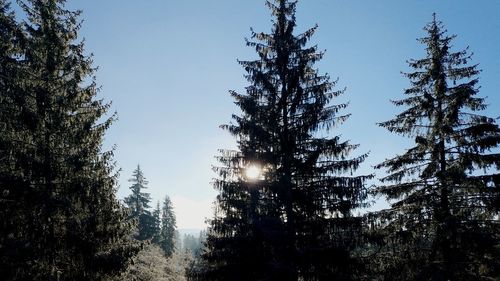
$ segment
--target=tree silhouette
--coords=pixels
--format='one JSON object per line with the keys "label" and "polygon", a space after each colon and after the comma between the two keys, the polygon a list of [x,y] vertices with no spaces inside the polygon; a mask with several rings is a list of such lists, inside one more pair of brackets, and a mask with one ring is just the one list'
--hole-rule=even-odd
{"label": "tree silhouette", "polygon": [[148,182],[145,177],[139,165],[133,172],[132,177],[128,181],[134,183],[129,187],[132,193],[124,199],[124,201],[130,210],[132,219],[136,220],[137,224],[137,233],[136,237],[139,241],[153,239],[156,233],[156,224],[154,215],[151,213],[150,208],[151,197],[149,193],[143,192],[147,187]]}
{"label": "tree silhouette", "polygon": [[92,58],[84,55],[84,43],[77,41],[80,24],[78,18],[80,12],[67,11],[62,0],[31,0],[18,2],[26,16],[22,25],[13,24],[13,16],[6,16],[5,1],[1,2],[1,38],[8,48],[2,48],[2,58],[9,61],[2,65],[2,99],[8,99],[6,111],[2,111],[2,120],[6,126],[2,132],[0,154],[2,161],[1,191],[3,195],[2,202],[17,202],[17,208],[10,210],[14,214],[1,223],[12,230],[7,236],[6,248],[3,243],[0,251],[8,251],[8,256],[2,254],[1,277],[10,280],[100,280],[123,269],[134,250],[133,243],[128,241],[129,229],[125,221],[125,213],[115,196],[116,179],[112,159],[112,151],[102,152],[101,148],[105,132],[115,118],[105,116],[110,105],[96,98],[98,88],[94,80],[94,70]]}
{"label": "tree silhouette", "polygon": [[148,182],[145,177],[139,165],[133,172],[132,177],[128,180],[133,184],[129,187],[132,193],[124,199],[125,202],[131,211],[131,217],[138,218],[142,214],[147,211],[150,207],[151,198],[149,193],[143,192],[144,189],[147,189]]}
{"label": "tree silhouette", "polygon": [[22,125],[21,116],[21,105],[18,101],[21,95],[22,63],[16,58],[21,52],[22,42],[25,37],[21,30],[21,26],[15,21],[15,14],[11,11],[9,2],[0,0],[0,129],[0,246],[0,275],[8,278],[20,269],[21,264],[31,255],[29,248],[23,246],[27,243],[26,232],[26,227],[28,220],[25,202],[28,196],[26,192],[29,188],[29,184],[23,180],[22,172],[17,167],[19,166],[21,149],[27,146],[20,141],[24,139],[24,131],[20,129]]}
{"label": "tree silhouette", "polygon": [[246,44],[256,50],[259,59],[252,61],[239,61],[247,73],[246,78],[250,84],[244,94],[230,92],[243,113],[239,116],[233,115],[234,123],[223,126],[238,140],[238,151],[223,150],[219,157],[222,167],[215,168],[220,177],[214,181],[214,186],[218,191],[214,217],[208,232],[207,249],[204,255],[205,269],[200,278],[204,280],[316,280],[349,279],[354,277],[358,265],[353,253],[361,226],[360,219],[352,215],[352,210],[362,206],[366,195],[364,181],[371,176],[345,176],[345,173],[353,173],[366,158],[366,154],[352,158],[348,156],[357,146],[341,140],[339,136],[330,137],[328,132],[347,119],[349,115],[339,115],[347,104],[331,104],[332,100],[344,91],[333,90],[335,84],[327,75],[320,75],[313,65],[324,56],[316,47],[307,45],[316,28],[312,28],[299,35],[294,35],[296,1],[279,0],[266,2],[274,17],[272,33],[257,33],[252,31],[252,38]]}
{"label": "tree silhouette", "polygon": [[171,257],[175,250],[175,239],[176,223],[176,219],[172,204],[170,198],[167,196],[165,196],[162,207],[161,225],[160,234],[160,239],[159,244],[161,248],[164,252],[167,257]]}
{"label": "tree silhouette", "polygon": [[376,168],[387,168],[389,175],[381,180],[392,184],[380,186],[377,191],[393,202],[390,209],[379,213],[377,217],[382,226],[388,246],[381,259],[389,281],[396,277],[400,280],[479,280],[483,278],[498,278],[499,271],[498,255],[499,236],[498,211],[499,177],[498,170],[500,156],[495,149],[500,142],[500,131],[494,120],[478,113],[486,108],[483,98],[478,97],[478,67],[469,63],[471,56],[467,50],[451,52],[451,43],[455,36],[447,36],[442,24],[435,17],[425,28],[427,36],[419,40],[426,48],[427,56],[422,59],[408,61],[414,72],[404,74],[410,80],[411,86],[406,90],[404,99],[393,101],[396,106],[404,106],[404,110],[393,119],[380,124],[391,132],[413,138],[415,142],[414,146],[403,153],[380,164]]}

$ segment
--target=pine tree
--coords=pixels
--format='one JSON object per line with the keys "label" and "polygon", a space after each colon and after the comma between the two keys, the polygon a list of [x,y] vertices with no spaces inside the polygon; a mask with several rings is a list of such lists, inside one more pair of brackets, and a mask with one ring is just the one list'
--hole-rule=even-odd
{"label": "pine tree", "polygon": [[167,257],[171,257],[176,249],[175,243],[176,229],[176,219],[172,204],[170,198],[166,195],[163,202],[161,220],[160,240],[159,244],[161,248],[164,252]]}
{"label": "pine tree", "polygon": [[[188,280],[197,280],[199,273],[202,272],[206,265],[204,259],[203,261],[202,254],[204,253],[206,242],[207,236],[207,232],[203,229],[199,234],[196,247],[192,251],[192,259],[185,271],[188,278]],[[184,247],[185,245],[187,243],[184,243]],[[186,251],[186,249],[183,250]]]}
{"label": "pine tree", "polygon": [[344,173],[353,173],[366,157],[366,153],[354,158],[348,156],[357,146],[341,140],[339,136],[331,137],[329,131],[347,119],[348,115],[340,115],[339,111],[345,108],[346,104],[335,105],[330,102],[344,91],[333,90],[335,83],[326,75],[320,75],[313,65],[324,56],[315,46],[308,46],[308,42],[315,31],[316,26],[298,35],[294,35],[296,1],[277,0],[266,2],[274,17],[272,32],[268,34],[252,32],[252,41],[247,41],[247,45],[255,49],[259,58],[253,61],[239,61],[247,73],[246,77],[250,85],[246,89],[246,94],[231,93],[243,113],[239,116],[233,115],[235,123],[224,126],[238,141],[238,151],[223,150],[219,159],[223,167],[215,168],[219,175],[214,184],[219,193],[216,203],[215,216],[208,231],[207,248],[204,258],[207,267],[197,278],[204,280],[346,280],[353,278],[357,266],[353,252],[361,226],[360,218],[352,216],[352,210],[362,206],[366,195],[364,181],[370,176],[345,176]]}
{"label": "pine tree", "polygon": [[26,16],[18,39],[21,43],[16,57],[23,75],[11,76],[14,82],[10,83],[7,91],[2,90],[2,97],[9,95],[12,107],[1,120],[15,120],[15,125],[2,132],[2,159],[6,159],[2,168],[7,167],[6,173],[2,172],[2,189],[8,200],[17,201],[19,205],[13,217],[2,223],[6,226],[16,225],[8,236],[12,243],[17,243],[19,247],[7,257],[9,261],[2,265],[2,277],[6,280],[100,280],[123,269],[134,250],[132,244],[126,240],[130,231],[125,221],[125,214],[115,196],[116,176],[113,171],[112,152],[101,152],[104,134],[114,118],[105,118],[110,105],[96,99],[98,89],[93,74],[92,58],[83,54],[84,43],[77,41],[79,26],[78,17],[80,13],[65,10],[64,1],[46,0],[32,0],[19,3]]}
{"label": "pine tree", "polygon": [[158,200],[156,207],[153,212],[152,217],[153,215],[154,227],[154,234],[152,240],[152,242],[158,245],[160,245],[161,236],[161,215],[160,204]]}
{"label": "pine tree", "polygon": [[20,128],[20,106],[17,101],[20,94],[20,81],[22,77],[22,63],[20,59],[21,49],[24,36],[19,25],[15,20],[15,15],[11,10],[9,1],[0,0],[0,265],[0,276],[8,278],[23,264],[26,257],[30,256],[29,249],[25,246],[27,242],[24,238],[26,219],[26,208],[24,204],[27,187],[23,181],[21,172],[17,169],[19,162],[17,156],[21,144],[19,140],[23,139],[23,132]]}
{"label": "pine tree", "polygon": [[149,240],[153,238],[155,234],[155,220],[149,209],[150,209],[151,196],[148,192],[143,192],[147,187],[148,182],[145,177],[139,165],[133,172],[132,177],[129,181],[133,183],[130,188],[133,193],[128,196],[124,200],[131,213],[130,217],[137,221],[137,233],[136,238],[141,241],[145,240]]}
{"label": "pine tree", "polygon": [[422,59],[408,61],[414,71],[406,74],[412,85],[405,92],[406,98],[392,102],[397,106],[402,106],[406,109],[393,119],[380,124],[391,132],[415,139],[415,145],[404,153],[381,163],[377,168],[387,168],[389,175],[381,180],[390,184],[378,187],[377,191],[393,202],[390,209],[379,213],[377,218],[383,229],[387,246],[380,258],[384,264],[387,281],[396,277],[400,280],[488,280],[499,278],[499,236],[500,230],[498,200],[500,176],[499,172],[500,156],[496,149],[500,141],[500,131],[494,119],[481,115],[480,111],[486,108],[485,99],[478,97],[478,67],[469,63],[471,56],[467,50],[451,52],[451,43],[455,36],[447,36],[442,24],[435,16],[425,28],[427,36],[419,40],[426,48],[427,56]]}
{"label": "pine tree", "polygon": [[125,202],[131,211],[131,217],[137,218],[146,211],[150,208],[150,204],[151,200],[149,193],[143,192],[143,190],[147,188],[148,181],[146,179],[139,165],[133,172],[132,177],[128,180],[133,183],[130,187],[132,194],[125,198]]}

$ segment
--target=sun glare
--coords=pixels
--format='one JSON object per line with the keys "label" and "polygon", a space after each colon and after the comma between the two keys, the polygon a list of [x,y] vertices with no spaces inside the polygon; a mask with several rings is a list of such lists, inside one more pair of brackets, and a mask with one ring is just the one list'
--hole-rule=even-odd
{"label": "sun glare", "polygon": [[261,175],[261,169],[259,166],[255,165],[249,165],[245,170],[245,175],[248,180],[257,180]]}

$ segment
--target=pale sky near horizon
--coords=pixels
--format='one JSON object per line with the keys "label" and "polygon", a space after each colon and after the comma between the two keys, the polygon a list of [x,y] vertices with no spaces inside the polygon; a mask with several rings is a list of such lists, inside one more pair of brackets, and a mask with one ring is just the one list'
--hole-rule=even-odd
{"label": "pale sky near horizon", "polygon": [[[113,102],[112,109],[117,111],[119,119],[107,133],[105,142],[107,149],[116,144],[115,159],[121,169],[118,196],[122,198],[129,194],[129,178],[139,162],[149,183],[149,190],[155,202],[168,194],[172,199],[180,228],[204,228],[204,219],[212,216],[211,205],[216,195],[210,183],[215,174],[211,170],[218,148],[234,148],[234,141],[228,133],[217,127],[229,122],[232,114],[240,114],[227,90],[235,90],[241,93],[248,84],[244,77],[244,71],[236,60],[256,59],[255,51],[245,45],[244,38],[250,37],[250,27],[257,31],[270,32],[271,17],[264,0],[157,0],[135,1],[123,0],[68,1],[68,8],[83,10],[83,24],[80,35],[85,38],[87,52],[93,53],[98,83],[102,86],[101,97]],[[342,134],[343,138],[361,145],[354,155],[370,151],[370,156],[359,173],[376,173],[377,178],[383,176],[383,171],[373,171],[372,166],[408,147],[408,141],[377,126],[377,122],[388,120],[402,110],[393,106],[388,100],[401,98],[403,91],[410,84],[399,72],[409,70],[405,60],[424,58],[424,46],[415,40],[425,35],[422,29],[432,18],[433,11],[442,20],[450,34],[456,34],[453,50],[460,50],[469,45],[474,54],[472,63],[480,63],[480,96],[487,96],[488,109],[485,113],[491,117],[500,117],[500,16],[500,1],[410,0],[349,1],[333,0],[303,0],[298,3],[297,18],[297,32],[303,31],[317,23],[319,28],[311,43],[326,51],[325,58],[317,66],[321,73],[329,73],[332,79],[339,78],[338,89],[346,87],[345,95],[338,101],[349,101],[350,105],[344,112],[353,114],[347,123],[333,131],[332,135]]]}

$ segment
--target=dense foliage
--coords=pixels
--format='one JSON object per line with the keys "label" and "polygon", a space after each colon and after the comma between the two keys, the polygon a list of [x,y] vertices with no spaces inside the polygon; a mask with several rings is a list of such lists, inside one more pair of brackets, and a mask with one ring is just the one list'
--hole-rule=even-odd
{"label": "dense foliage", "polygon": [[132,193],[124,199],[124,201],[128,208],[130,213],[130,218],[136,222],[137,230],[135,238],[142,241],[154,239],[159,231],[158,219],[153,214],[150,209],[151,198],[150,194],[144,191],[147,187],[148,182],[145,177],[139,165],[133,172],[132,177],[128,181],[134,183],[129,187]]}
{"label": "dense foliage", "polygon": [[391,209],[376,214],[376,221],[382,229],[380,233],[385,241],[385,246],[379,255],[379,261],[387,280],[416,280],[492,280],[500,277],[500,262],[499,236],[500,232],[498,194],[500,155],[497,148],[500,141],[500,131],[494,119],[481,115],[480,111],[486,108],[485,100],[477,95],[479,90],[477,77],[479,73],[477,65],[469,65],[471,57],[467,50],[451,52],[451,43],[455,36],[447,36],[442,24],[434,18],[425,28],[427,36],[419,40],[426,46],[427,55],[424,59],[410,60],[408,65],[415,70],[406,74],[412,85],[405,92],[406,98],[392,102],[397,106],[405,107],[404,111],[391,120],[380,124],[391,132],[414,138],[414,146],[403,153],[380,164],[377,168],[386,168],[389,174],[381,180],[390,184],[378,187],[377,192],[392,201]]}
{"label": "dense foliage", "polygon": [[165,196],[162,207],[161,225],[158,244],[164,252],[166,256],[170,257],[175,251],[175,243],[176,219],[172,204],[170,198],[167,196]]}
{"label": "dense foliage", "polygon": [[[354,209],[362,207],[366,195],[364,181],[370,176],[345,176],[353,173],[366,158],[366,154],[355,157],[348,156],[357,146],[327,133],[349,117],[339,113],[347,104],[331,104],[332,100],[344,91],[333,90],[334,84],[327,75],[320,75],[314,66],[324,55],[314,46],[307,46],[316,26],[295,36],[295,1],[278,0],[266,2],[274,17],[272,33],[252,33],[252,41],[247,41],[247,45],[255,49],[259,59],[252,61],[239,61],[247,73],[246,77],[249,83],[245,94],[230,92],[243,113],[239,116],[233,116],[235,122],[223,127],[236,137],[239,151],[223,151],[219,159],[223,166],[215,169],[220,174],[214,185],[219,192],[216,203],[216,213],[210,224],[207,241],[207,250],[204,256],[207,265],[202,280],[315,280],[352,279],[360,267],[353,254],[361,227],[361,219],[352,215]],[[249,171],[262,170],[259,177],[245,175]]]}
{"label": "dense foliage", "polygon": [[97,98],[98,89],[93,76],[92,58],[84,55],[84,44],[78,40],[79,22],[79,12],[67,11],[62,0],[31,0],[18,2],[26,16],[22,24],[17,23],[9,12],[5,1],[0,2],[2,42],[1,93],[1,110],[0,157],[1,161],[0,194],[2,230],[0,253],[2,265],[0,270],[3,280],[100,280],[123,269],[134,250],[133,243],[128,240],[129,226],[126,222],[125,213],[115,196],[116,176],[113,171],[112,151],[102,152],[101,148],[105,131],[115,118],[105,116],[110,105]]}
{"label": "dense foliage", "polygon": [[368,154],[352,156],[357,147],[334,132],[350,115],[342,113],[348,104],[336,103],[344,91],[336,89],[336,82],[315,68],[324,53],[309,43],[317,27],[296,33],[296,0],[266,0],[273,18],[271,33],[253,32],[247,43],[257,54],[256,60],[240,61],[249,84],[244,93],[230,92],[241,112],[223,128],[236,138],[237,150],[221,150],[213,186],[218,193],[209,229],[198,236],[186,233],[181,244],[172,202],[168,196],[151,211],[151,195],[146,192],[148,182],[139,166],[133,171],[129,196],[124,198],[124,206],[116,197],[117,180],[112,151],[103,151],[103,138],[116,116],[109,113],[110,104],[99,98],[92,56],[86,55],[83,41],[80,37],[80,11],[67,11],[65,0],[18,0],[19,13],[13,13],[9,0],[0,0],[0,280],[86,281],[91,280],[224,280],[231,281],[284,280],[288,281],[329,280],[500,280],[500,130],[495,119],[485,116],[486,102],[479,94],[478,65],[472,64],[470,50],[452,51],[454,36],[450,36],[436,17],[424,28],[426,36],[418,40],[425,46],[426,57],[409,61],[410,72],[404,74],[411,82],[402,99],[392,102],[403,109],[396,117],[378,125],[412,140],[412,148],[375,166],[387,172],[372,192],[388,200],[390,208],[361,216],[353,215],[367,207],[367,181],[373,176],[356,173]]}

